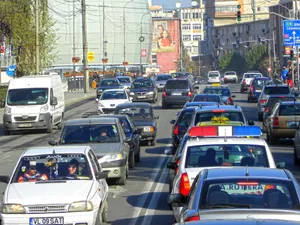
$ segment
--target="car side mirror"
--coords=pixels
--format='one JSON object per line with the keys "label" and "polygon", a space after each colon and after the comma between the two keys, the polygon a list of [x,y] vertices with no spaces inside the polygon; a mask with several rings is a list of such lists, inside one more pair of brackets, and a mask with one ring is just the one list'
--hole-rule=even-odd
{"label": "car side mirror", "polygon": [[175,170],[179,167],[178,166],[175,162],[169,162],[167,165],[168,170],[169,169]]}
{"label": "car side mirror", "polygon": [[50,104],[55,106],[58,105],[57,97],[53,97],[50,102]]}
{"label": "car side mirror", "polygon": [[193,87],[196,89],[200,89],[200,87],[198,86]]}
{"label": "car side mirror", "polygon": [[182,207],[186,204],[187,198],[185,197],[181,194],[171,194],[168,196],[168,200],[167,200],[169,204],[172,204],[172,206]]}
{"label": "car side mirror", "polygon": [[134,134],[141,134],[141,130],[137,129],[134,131]]}
{"label": "car side mirror", "polygon": [[3,109],[5,106],[5,99],[1,99],[0,105]]}
{"label": "car side mirror", "polygon": [[233,98],[236,98],[236,96],[234,95],[230,96]]}
{"label": "car side mirror", "polygon": [[99,102],[99,99],[97,98],[94,100],[97,102]]}
{"label": "car side mirror", "polygon": [[0,176],[0,182],[8,184],[10,179],[8,176]]}
{"label": "car side mirror", "polygon": [[53,139],[51,140],[50,141],[49,139],[48,144],[52,146],[55,146],[59,143],[55,140]]}
{"label": "car side mirror", "polygon": [[276,164],[276,168],[280,169],[284,169],[286,165],[286,163],[284,162],[277,162]]}
{"label": "car side mirror", "polygon": [[255,125],[254,121],[250,120],[248,121],[248,125],[252,125],[251,126]]}
{"label": "car side mirror", "polygon": [[154,119],[159,119],[159,116],[154,116]]}
{"label": "car side mirror", "polygon": [[106,179],[108,176],[108,172],[96,172],[96,174],[95,175],[97,180],[104,179]]}
{"label": "car side mirror", "polygon": [[170,123],[171,124],[173,124],[174,125],[176,121],[175,120],[171,120]]}
{"label": "car side mirror", "polygon": [[132,141],[132,138],[131,137],[127,137],[123,140],[127,143],[128,143]]}
{"label": "car side mirror", "polygon": [[133,99],[131,96],[130,98],[129,98],[131,102]]}

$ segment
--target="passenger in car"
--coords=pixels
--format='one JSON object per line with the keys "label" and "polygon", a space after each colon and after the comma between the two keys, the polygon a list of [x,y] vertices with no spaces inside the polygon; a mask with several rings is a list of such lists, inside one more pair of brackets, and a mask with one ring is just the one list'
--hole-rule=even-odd
{"label": "passenger in car", "polygon": [[44,180],[48,180],[48,176],[46,174],[42,174],[38,171],[37,170],[36,165],[36,161],[32,161],[28,162],[28,164],[21,167],[22,173],[25,167],[26,169],[23,175],[22,175],[18,178],[18,182],[34,182]]}

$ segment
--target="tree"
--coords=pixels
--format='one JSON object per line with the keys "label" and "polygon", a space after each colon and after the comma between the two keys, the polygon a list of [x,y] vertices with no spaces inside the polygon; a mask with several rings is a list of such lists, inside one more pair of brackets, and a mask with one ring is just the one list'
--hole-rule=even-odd
{"label": "tree", "polygon": [[220,60],[218,65],[220,70],[225,71],[234,71],[238,73],[238,74],[241,73],[245,72],[246,62],[245,63],[245,58],[242,56],[237,52],[230,52],[226,54],[220,59]]}
{"label": "tree", "polygon": [[233,56],[233,52],[229,52],[225,54],[224,54],[220,60],[218,62],[218,69],[221,70],[225,70],[229,65],[231,61]]}
{"label": "tree", "polygon": [[[17,67],[16,75],[17,77],[29,74],[33,74],[35,71],[35,56],[36,52],[35,31],[35,23],[34,0],[5,0],[0,2],[0,24],[6,24],[10,32],[8,35],[0,26],[0,32],[4,37],[5,46],[11,46]],[[39,36],[40,48],[41,70],[51,65],[54,59],[54,53],[52,53],[53,47],[56,41],[54,33],[52,29],[54,24],[52,19],[48,13],[48,0],[39,0],[40,9],[39,12],[40,23],[39,31],[40,29]]]}
{"label": "tree", "polygon": [[258,69],[259,67],[259,65],[262,60],[267,54],[267,45],[255,45],[251,50],[250,49],[246,55],[247,69],[249,70]]}

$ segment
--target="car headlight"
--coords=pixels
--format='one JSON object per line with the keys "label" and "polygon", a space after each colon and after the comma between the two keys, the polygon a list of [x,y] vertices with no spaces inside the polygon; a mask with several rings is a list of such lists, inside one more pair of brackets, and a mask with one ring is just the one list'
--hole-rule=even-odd
{"label": "car headlight", "polygon": [[121,153],[117,153],[117,154],[108,155],[106,159],[106,161],[110,162],[108,161],[114,161],[123,159],[123,155]]}
{"label": "car headlight", "polygon": [[153,95],[154,93],[155,92],[151,91],[147,93],[150,95]]}
{"label": "car headlight", "polygon": [[5,107],[5,114],[11,114],[11,108],[9,107]]}
{"label": "car headlight", "polygon": [[88,201],[78,201],[80,202],[75,202],[70,205],[69,208],[69,212],[78,212],[87,211],[91,211],[93,210],[93,206],[92,202]]}
{"label": "car headlight", "polygon": [[25,213],[25,209],[22,205],[18,204],[5,204],[2,206],[2,210],[1,210],[3,214],[23,214]]}
{"label": "car headlight", "polygon": [[48,105],[44,105],[46,106],[42,106],[40,110],[40,112],[47,112],[49,108]]}
{"label": "car headlight", "polygon": [[98,107],[104,107],[104,105],[99,102],[98,103]]}
{"label": "car headlight", "polygon": [[147,126],[143,128],[144,132],[154,132],[155,131],[154,127],[150,126]]}
{"label": "car headlight", "polygon": [[132,96],[136,94],[134,92],[130,92],[130,96],[131,94]]}

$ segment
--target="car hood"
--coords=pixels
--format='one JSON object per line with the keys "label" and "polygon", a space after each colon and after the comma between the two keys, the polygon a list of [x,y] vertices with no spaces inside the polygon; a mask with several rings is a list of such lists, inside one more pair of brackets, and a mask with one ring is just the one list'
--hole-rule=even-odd
{"label": "car hood", "polygon": [[114,108],[118,105],[123,103],[127,103],[131,102],[127,99],[111,99],[107,100],[99,100],[100,105],[99,103],[98,106],[99,107],[101,107],[102,104],[105,108]]}
{"label": "car hood", "polygon": [[[121,146],[122,148],[122,143],[120,142],[116,142],[111,143],[87,143],[79,144],[77,143],[73,145],[80,146],[84,146],[89,145],[93,150],[97,156],[102,157],[105,155],[112,154],[120,152]],[[70,144],[65,144],[68,145]]]}
{"label": "car hood", "polygon": [[104,91],[102,90],[116,89],[121,89],[124,87],[120,85],[121,86],[102,86],[101,88],[101,86],[97,88],[97,90],[101,90]]}
{"label": "car hood", "polygon": [[122,86],[127,87],[131,87],[131,83],[122,83]]}
{"label": "car hood", "polygon": [[154,88],[131,88],[130,91],[133,92],[147,92],[154,91]]}
{"label": "car hood", "polygon": [[229,97],[230,96],[221,96],[221,97],[223,101],[223,102],[227,102]]}
{"label": "car hood", "polygon": [[135,126],[139,127],[148,126],[152,126],[154,125],[154,121],[150,119],[148,120],[144,120],[136,119],[134,120],[133,118],[133,122]]}
{"label": "car hood", "polygon": [[41,183],[30,182],[20,183],[14,183],[10,184],[5,197],[4,203],[15,203],[25,205],[53,204],[69,204],[75,201],[82,201],[87,200],[90,191],[94,182],[91,180],[79,180],[73,181],[67,180],[69,181],[57,181]]}
{"label": "car hood", "polygon": [[160,80],[162,81],[158,81],[154,82],[158,85],[158,84],[162,84],[165,85],[167,81],[168,80]]}

